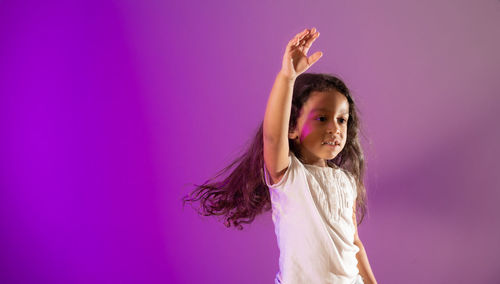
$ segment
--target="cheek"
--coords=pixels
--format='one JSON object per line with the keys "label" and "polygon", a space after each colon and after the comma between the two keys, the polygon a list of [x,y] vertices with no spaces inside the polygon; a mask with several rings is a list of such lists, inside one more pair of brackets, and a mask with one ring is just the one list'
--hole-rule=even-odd
{"label": "cheek", "polygon": [[311,145],[316,144],[318,140],[322,140],[321,136],[319,131],[315,131],[317,130],[312,126],[310,125],[304,125],[302,129],[301,135],[301,139],[302,143],[309,145]]}
{"label": "cheek", "polygon": [[312,131],[313,130],[311,126],[306,124],[306,125],[303,126],[301,135],[305,138],[306,137],[310,135]]}
{"label": "cheek", "polygon": [[342,131],[342,139],[344,143],[346,142],[348,133],[347,132],[347,128],[343,128]]}

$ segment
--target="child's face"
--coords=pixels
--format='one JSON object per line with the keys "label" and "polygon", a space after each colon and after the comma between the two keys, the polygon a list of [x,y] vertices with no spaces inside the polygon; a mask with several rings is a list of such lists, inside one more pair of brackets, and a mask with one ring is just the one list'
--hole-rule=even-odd
{"label": "child's face", "polygon": [[[311,164],[324,167],[326,166],[326,161],[335,158],[342,150],[346,142],[347,134],[347,122],[349,118],[349,106],[347,98],[342,94],[335,90],[330,90],[321,92],[315,91],[311,93],[308,99],[303,106],[295,129],[289,134],[289,138],[292,139],[299,145],[300,153],[306,164]],[[324,143],[330,141],[340,142],[340,145],[329,145]]]}

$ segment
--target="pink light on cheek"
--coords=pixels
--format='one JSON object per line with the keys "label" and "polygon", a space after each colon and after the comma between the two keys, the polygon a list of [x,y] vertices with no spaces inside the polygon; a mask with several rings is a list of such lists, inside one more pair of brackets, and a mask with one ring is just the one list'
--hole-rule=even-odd
{"label": "pink light on cheek", "polygon": [[305,126],[304,124],[300,135],[301,139],[300,139],[301,141],[311,133],[313,129],[312,128],[310,125],[305,124]]}

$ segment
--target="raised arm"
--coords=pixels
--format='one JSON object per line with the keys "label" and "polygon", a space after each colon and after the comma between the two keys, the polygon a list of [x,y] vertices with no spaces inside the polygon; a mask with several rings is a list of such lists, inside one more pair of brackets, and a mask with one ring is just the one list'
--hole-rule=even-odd
{"label": "raised arm", "polygon": [[288,127],[290,115],[293,85],[295,81],[293,78],[290,78],[280,72],[277,76],[267,103],[263,125],[263,151],[265,164],[273,184],[280,180],[283,175],[286,171],[288,164],[289,145],[288,144]]}
{"label": "raised arm", "polygon": [[293,87],[296,77],[304,72],[323,55],[319,51],[307,58],[307,53],[313,42],[319,35],[315,28],[311,29],[306,29],[298,34],[287,44],[282,64],[282,68],[277,75],[268,100],[263,123],[263,129],[264,159],[266,167],[270,174],[273,183],[278,182],[286,171],[288,164],[289,147],[288,142],[289,121],[290,117]]}

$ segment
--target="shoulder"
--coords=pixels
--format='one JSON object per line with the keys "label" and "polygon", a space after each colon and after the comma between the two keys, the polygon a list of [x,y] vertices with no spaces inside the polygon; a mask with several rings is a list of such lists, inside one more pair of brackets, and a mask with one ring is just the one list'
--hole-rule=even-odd
{"label": "shoulder", "polygon": [[264,180],[266,184],[269,188],[279,189],[283,189],[298,181],[297,180],[298,175],[300,177],[299,172],[303,169],[303,165],[300,161],[294,154],[294,153],[290,151],[288,156],[289,162],[287,167],[280,176],[276,180],[272,180],[267,170],[264,165]]}

